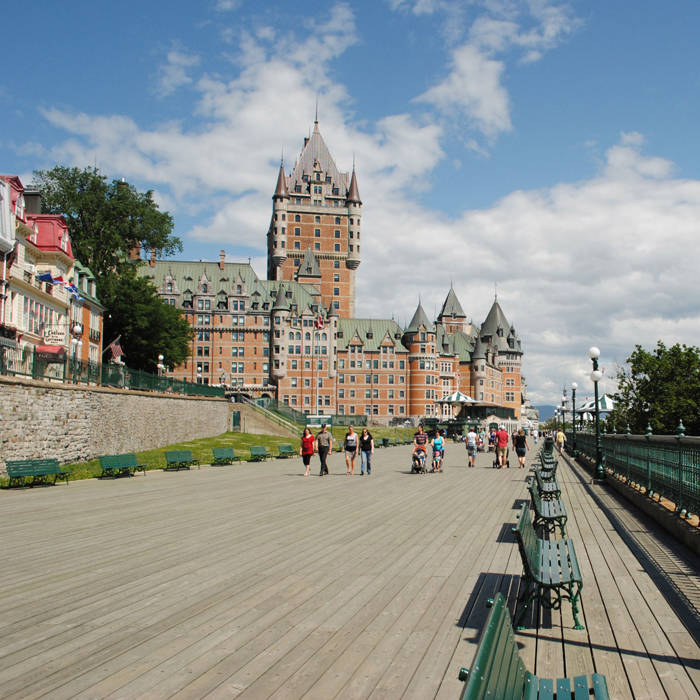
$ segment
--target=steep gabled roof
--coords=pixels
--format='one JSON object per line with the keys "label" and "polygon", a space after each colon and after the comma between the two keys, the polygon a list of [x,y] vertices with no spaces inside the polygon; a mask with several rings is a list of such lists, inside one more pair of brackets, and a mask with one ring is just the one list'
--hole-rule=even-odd
{"label": "steep gabled roof", "polygon": [[438,318],[443,317],[452,317],[453,315],[457,318],[466,318],[466,315],[452,287],[451,286]]}
{"label": "steep gabled roof", "polygon": [[481,335],[484,336],[490,335],[495,337],[499,328],[502,329],[503,335],[505,336],[511,327],[511,326],[497,300],[494,300],[491,308],[484,322],[481,327]]}
{"label": "steep gabled roof", "polygon": [[428,330],[433,331],[434,329],[433,325],[429,320],[420,302],[419,302],[418,306],[410,323],[405,332],[414,332],[418,330],[421,325]]}
{"label": "steep gabled roof", "polygon": [[321,278],[321,272],[319,263],[310,246],[306,250],[303,258],[296,272],[297,279],[310,277],[317,278]]}
{"label": "steep gabled roof", "polygon": [[315,162],[325,174],[331,177],[332,183],[339,187],[341,195],[348,190],[348,174],[339,171],[333,158],[319,131],[318,122],[315,122],[313,132],[306,142],[290,178],[290,185],[302,184],[304,174],[311,175],[314,170]]}
{"label": "steep gabled roof", "polygon": [[395,345],[395,353],[399,354],[408,352],[401,342],[402,329],[395,321],[382,319],[338,319],[338,326],[339,336],[337,340],[339,352],[345,350],[353,338],[358,337],[362,341],[364,350],[369,352],[378,350],[388,336]]}

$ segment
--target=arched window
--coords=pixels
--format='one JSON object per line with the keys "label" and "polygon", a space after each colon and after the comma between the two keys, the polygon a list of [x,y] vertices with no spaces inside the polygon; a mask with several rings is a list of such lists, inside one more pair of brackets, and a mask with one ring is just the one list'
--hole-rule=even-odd
{"label": "arched window", "polygon": [[208,292],[208,285],[205,283],[202,284],[202,288],[201,290],[203,294],[209,293]]}
{"label": "arched window", "polygon": [[168,281],[166,285],[166,292],[168,293],[172,293],[173,291],[173,286],[172,282]]}

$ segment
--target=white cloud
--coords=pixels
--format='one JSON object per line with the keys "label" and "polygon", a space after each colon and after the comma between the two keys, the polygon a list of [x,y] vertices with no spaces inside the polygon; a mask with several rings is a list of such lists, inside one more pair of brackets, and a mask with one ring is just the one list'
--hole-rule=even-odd
{"label": "white cloud", "polygon": [[158,72],[158,81],[155,89],[156,93],[159,97],[165,97],[176,91],[179,87],[192,83],[192,79],[188,73],[189,69],[199,65],[201,57],[174,49],[167,52],[167,58],[166,63],[160,66]]}
{"label": "white cloud", "polygon": [[417,97],[417,101],[428,102],[441,111],[452,113],[456,111],[463,113],[475,128],[491,138],[495,137],[498,133],[511,130],[509,99],[507,92],[500,82],[504,67],[503,62],[491,59],[470,44],[465,44],[453,52],[451,72],[445,80]]}
{"label": "white cloud", "polygon": [[[466,41],[451,49],[448,75],[417,97],[418,101],[430,104],[440,113],[444,111],[451,120],[461,115],[472,130],[479,132],[491,141],[501,133],[511,131],[510,99],[503,81],[508,63],[514,51],[520,51],[520,63],[532,63],[541,59],[545,52],[556,47],[580,25],[566,5],[545,0],[531,0],[527,3],[492,1],[475,4],[475,12],[481,11],[470,24]],[[443,11],[446,16],[446,36],[456,38],[465,22],[463,4],[444,2],[430,2],[426,5],[432,12]],[[403,9],[406,3],[393,3],[394,9]],[[416,14],[419,5],[415,4],[411,7]],[[462,127],[461,120],[457,120],[458,128]],[[465,139],[469,143],[474,143],[474,139]]]}
{"label": "white cloud", "polygon": [[[427,115],[389,114],[370,124],[357,125],[348,117],[351,95],[332,77],[331,66],[342,50],[358,40],[352,14],[344,4],[310,29],[308,38],[278,34],[272,47],[267,36],[249,35],[232,80],[205,74],[195,77],[197,129],[186,129],[178,121],[145,130],[129,117],[90,115],[49,108],[44,113],[48,121],[68,135],[50,154],[54,161],[82,165],[98,163],[105,172],[154,187],[159,201],[176,215],[197,213],[200,222],[183,236],[187,242],[206,241],[228,249],[254,248],[257,273],[265,275],[264,247],[281,148],[289,171],[312,120],[316,95],[320,92],[321,130],[341,170],[350,170],[354,153],[363,201],[363,261],[358,271],[358,315],[410,320],[420,295],[429,315],[440,308],[452,281],[465,311],[481,324],[488,311],[497,281],[499,301],[524,342],[526,375],[535,402],[549,402],[574,379],[585,394],[590,364],[585,353],[591,344],[600,345],[609,373],[630,354],[634,341],[654,343],[657,338],[700,345],[700,310],[697,303],[698,238],[700,217],[700,182],[675,178],[673,162],[646,154],[643,135],[627,132],[604,153],[598,174],[586,180],[537,190],[516,190],[485,209],[464,211],[453,219],[419,204],[414,192],[429,185],[430,173],[444,158],[445,123]],[[510,126],[506,93],[489,101],[482,96],[500,92],[503,63],[469,45],[456,50],[487,72],[491,61],[492,79],[468,105],[490,129]],[[319,39],[317,27],[324,27],[325,36]]]}
{"label": "white cloud", "polygon": [[241,5],[241,0],[216,0],[215,6],[215,10],[223,12],[231,11],[236,9]]}

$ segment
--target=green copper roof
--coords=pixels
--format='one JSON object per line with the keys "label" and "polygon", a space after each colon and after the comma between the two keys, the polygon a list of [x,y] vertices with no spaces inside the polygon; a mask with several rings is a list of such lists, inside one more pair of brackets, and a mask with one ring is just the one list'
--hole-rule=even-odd
{"label": "green copper roof", "polygon": [[338,336],[337,343],[338,351],[345,351],[352,338],[359,338],[365,351],[377,351],[388,337],[395,346],[395,352],[400,353],[408,352],[401,342],[403,332],[400,326],[393,320],[375,319],[338,319]]}
{"label": "green copper roof", "polygon": [[[102,307],[102,306],[97,297],[97,290],[93,296],[90,292],[90,282],[95,282],[95,289],[97,289],[96,278],[88,267],[82,264],[79,260],[75,259],[74,262],[74,274],[73,276],[74,284],[78,287],[80,296],[94,304]],[[83,285],[83,280],[87,280],[87,284]]]}
{"label": "green copper roof", "polygon": [[[185,297],[203,294],[201,284],[207,284],[207,295],[215,297],[222,292],[227,295],[233,293],[238,296],[237,286],[242,285],[240,295],[250,297],[251,302],[260,302],[260,308],[256,311],[263,311],[262,305],[268,303],[268,311],[276,304],[280,304],[286,309],[296,305],[296,313],[311,312],[314,305],[318,305],[318,293],[312,286],[294,281],[278,281],[260,280],[250,265],[245,263],[224,263],[222,270],[217,262],[168,261],[170,260],[156,261],[154,268],[146,260],[139,266],[138,274],[151,280],[160,294],[171,294],[178,297],[178,307]],[[167,291],[167,282],[173,283],[172,292]],[[277,291],[283,286],[282,297]]]}
{"label": "green copper roof", "polygon": [[297,279],[301,277],[304,278],[308,277],[317,278],[321,278],[321,272],[319,263],[310,246],[308,247],[305,252],[302,260],[296,272]]}
{"label": "green copper roof", "polygon": [[466,315],[452,287],[451,286],[438,318],[445,317],[466,318]]}
{"label": "green copper roof", "polygon": [[406,330],[407,333],[417,331],[421,325],[429,331],[434,331],[434,326],[429,320],[420,302],[419,302],[418,306],[410,323]]}

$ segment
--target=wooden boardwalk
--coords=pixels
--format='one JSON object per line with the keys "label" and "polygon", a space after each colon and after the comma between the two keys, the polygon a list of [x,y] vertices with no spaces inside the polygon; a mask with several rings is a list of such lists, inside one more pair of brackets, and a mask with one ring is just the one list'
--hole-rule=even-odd
{"label": "wooden boardwalk", "polygon": [[[347,476],[339,454],[330,458],[331,476],[303,478],[300,459],[168,473],[155,472],[129,479],[75,482],[70,485],[0,493],[3,563],[0,573],[0,696],[4,698],[322,698],[455,698],[459,696],[458,668],[470,664],[486,613],[485,600],[501,589],[514,605],[522,569],[511,531],[518,506],[527,495],[523,470],[492,470],[489,456],[480,454],[476,469],[467,469],[464,448],[449,444],[443,474],[410,475],[408,446],[376,451],[373,476]],[[700,690],[700,650],[650,575],[607,517],[605,504],[574,470],[562,465],[560,477],[584,581],[582,608],[586,631],[574,631],[571,609],[542,613],[519,638],[528,667],[543,675],[605,672],[612,698],[698,698]],[[700,580],[697,567],[684,573],[692,586]]]}

